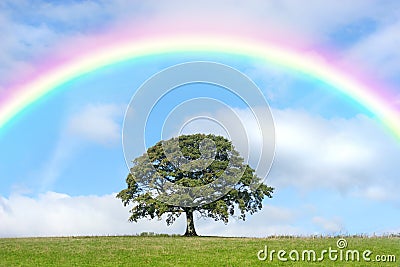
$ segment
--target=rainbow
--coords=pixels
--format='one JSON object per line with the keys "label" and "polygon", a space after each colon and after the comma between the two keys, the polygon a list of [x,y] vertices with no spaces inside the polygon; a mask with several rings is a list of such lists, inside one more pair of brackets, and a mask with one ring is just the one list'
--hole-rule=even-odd
{"label": "rainbow", "polygon": [[228,54],[235,56],[244,56],[254,58],[278,65],[291,70],[305,74],[332,86],[357,102],[371,112],[400,141],[400,113],[391,101],[390,97],[383,95],[381,88],[355,78],[347,72],[342,70],[336,65],[318,56],[292,49],[263,40],[231,36],[214,35],[210,34],[202,35],[178,34],[169,36],[157,36],[129,38],[118,40],[111,44],[88,51],[59,64],[46,69],[26,82],[6,91],[11,93],[2,99],[0,103],[0,130],[31,105],[54,90],[61,87],[65,83],[106,66],[145,56],[184,52],[208,52]]}

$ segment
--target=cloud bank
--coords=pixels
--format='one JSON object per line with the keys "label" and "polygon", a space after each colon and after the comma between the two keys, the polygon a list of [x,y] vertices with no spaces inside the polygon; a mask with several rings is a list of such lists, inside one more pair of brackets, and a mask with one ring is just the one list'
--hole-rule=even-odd
{"label": "cloud bank", "polygon": [[[8,198],[0,197],[0,237],[45,236],[105,235],[128,235],[139,234],[143,232],[170,233],[184,234],[185,228],[185,215],[181,216],[172,226],[167,227],[165,221],[143,219],[135,223],[128,223],[128,213],[129,207],[123,207],[122,203],[112,194],[100,196],[80,196],[72,197],[68,195],[54,192],[47,192],[35,198],[19,195],[13,195]],[[289,232],[296,233],[296,228],[289,225],[295,218],[291,211],[283,208],[268,206],[252,219],[252,225],[258,229],[256,231],[247,224],[234,220],[226,226],[221,222],[196,218],[196,226],[200,234],[205,235],[249,236],[263,236]],[[270,219],[265,220],[266,216]]]}
{"label": "cloud bank", "polygon": [[[394,161],[400,157],[400,151],[395,139],[376,125],[376,121],[362,115],[347,119],[339,118],[328,119],[303,111],[286,109],[272,111],[275,117],[277,136],[277,144],[276,159],[266,183],[279,189],[275,194],[279,194],[286,189],[307,192],[323,189],[361,199],[383,202],[395,207],[400,201],[395,189],[400,186],[396,178],[397,166]],[[48,192],[35,197],[14,194],[7,198],[0,197],[0,236],[34,236],[101,235],[136,234],[147,231],[170,233],[182,233],[185,228],[184,215],[171,227],[167,227],[164,221],[154,221],[141,220],[137,223],[131,224],[127,222],[128,211],[113,194],[98,196],[73,196],[52,192]],[[198,232],[203,235],[252,236],[264,236],[278,234],[312,234],[317,233],[332,234],[345,231],[346,225],[340,215],[328,216],[319,213],[318,209],[288,208],[274,202],[274,198],[266,201],[264,208],[244,222],[232,219],[227,226],[220,222],[202,219],[196,221]],[[244,115],[250,111],[243,110],[239,113]],[[305,227],[304,223],[312,226]]]}

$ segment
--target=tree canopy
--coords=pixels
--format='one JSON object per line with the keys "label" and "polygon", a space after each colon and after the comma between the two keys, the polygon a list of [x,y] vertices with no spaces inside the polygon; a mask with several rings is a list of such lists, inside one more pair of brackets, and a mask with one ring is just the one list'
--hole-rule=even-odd
{"label": "tree canopy", "polygon": [[117,194],[125,206],[132,204],[129,220],[135,222],[140,218],[161,219],[165,214],[167,226],[172,224],[182,213],[186,214],[187,224],[185,236],[196,236],[193,215],[196,210],[201,216],[212,218],[216,221],[221,220],[226,224],[231,216],[235,216],[244,221],[247,213],[252,214],[262,209],[262,202],[265,197],[272,198],[273,188],[265,185],[252,168],[248,165],[234,148],[231,142],[222,136],[199,134],[192,135],[182,135],[166,141],[161,141],[151,147],[141,156],[133,160],[133,165],[126,179],[127,187]]}

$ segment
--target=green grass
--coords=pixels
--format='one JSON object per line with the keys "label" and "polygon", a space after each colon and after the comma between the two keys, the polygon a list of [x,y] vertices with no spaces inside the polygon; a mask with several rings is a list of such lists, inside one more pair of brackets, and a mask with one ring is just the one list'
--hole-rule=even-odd
{"label": "green grass", "polygon": [[385,255],[395,255],[397,262],[391,263],[330,261],[326,255],[324,262],[314,262],[294,261],[282,262],[278,261],[275,254],[274,260],[259,261],[256,253],[267,245],[269,250],[273,249],[278,250],[283,249],[289,252],[294,248],[300,252],[305,249],[314,250],[318,253],[325,249],[337,249],[336,242],[339,238],[291,238],[287,237],[265,238],[234,238],[212,237],[193,237],[189,238],[176,236],[169,237],[161,236],[123,236],[121,237],[71,237],[49,238],[6,238],[0,239],[0,266],[149,266],[378,266],[400,266],[400,237],[394,237],[365,238],[359,237],[346,237],[348,244],[347,249],[363,251],[367,249],[373,251],[371,258],[378,254]]}

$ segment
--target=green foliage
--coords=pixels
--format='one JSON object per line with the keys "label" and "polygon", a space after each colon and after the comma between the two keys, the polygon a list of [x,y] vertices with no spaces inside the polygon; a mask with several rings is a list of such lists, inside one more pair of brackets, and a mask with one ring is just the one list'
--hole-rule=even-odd
{"label": "green foliage", "polygon": [[[162,214],[167,214],[166,223],[170,225],[184,212],[199,212],[201,216],[208,217],[227,223],[230,216],[236,216],[244,221],[247,213],[253,214],[262,208],[262,202],[265,197],[271,198],[273,189],[261,182],[260,178],[256,176],[255,171],[248,165],[243,163],[243,159],[235,149],[230,141],[221,136],[198,134],[193,135],[185,135],[165,141],[161,141],[148,149],[146,154],[134,159],[132,168],[126,179],[127,188],[122,190],[117,196],[126,205],[133,204],[129,220],[136,222],[139,218],[161,219]],[[167,182],[186,187],[203,190],[202,186],[212,183],[224,175],[223,180],[226,184],[215,184],[212,189],[218,191],[228,187],[229,191],[216,201],[189,208],[182,206],[169,205],[157,199],[149,192],[153,190],[160,191],[165,190]],[[179,198],[183,201],[190,200],[191,195],[179,194]],[[243,173],[238,181],[233,179],[239,173]],[[168,146],[168,144],[175,142],[180,146]],[[188,163],[192,164],[190,170],[185,167]],[[213,162],[207,161],[211,156]],[[212,140],[212,142],[204,142],[204,140]],[[214,151],[216,155],[212,155],[210,151]],[[204,153],[208,154],[204,158]],[[231,168],[228,168],[229,163]]]}

